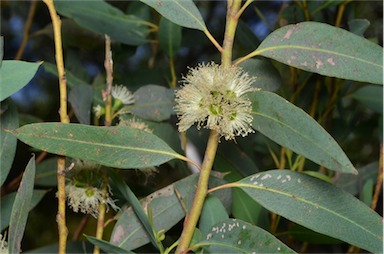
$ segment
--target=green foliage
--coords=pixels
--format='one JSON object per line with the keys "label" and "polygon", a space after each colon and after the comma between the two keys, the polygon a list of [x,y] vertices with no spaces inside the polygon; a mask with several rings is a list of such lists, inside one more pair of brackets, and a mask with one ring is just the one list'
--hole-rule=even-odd
{"label": "green foliage", "polygon": [[309,159],[332,170],[356,174],[357,171],[342,150],[329,134],[314,120],[302,110],[298,108],[284,99],[273,93],[260,91],[251,95],[251,99],[253,103],[253,110],[254,118],[252,124],[254,128],[281,145],[287,147],[293,151],[303,155]]}
{"label": "green foliage", "polygon": [[[182,156],[173,151],[166,143],[154,135],[141,130],[129,128],[124,126],[110,127],[99,127],[75,124],[45,123],[38,123],[24,126],[12,132],[14,135],[24,142],[32,145],[38,148],[49,152],[95,162],[107,166],[119,168],[143,168],[158,165],[174,158],[181,158]],[[109,157],[100,157],[101,154],[109,154]]]}
{"label": "green foliage", "polygon": [[[57,173],[66,175],[66,201],[75,212],[87,213],[79,205],[106,205],[107,216],[96,223],[87,223],[94,218],[67,212],[69,236],[80,233],[76,240],[67,242],[67,253],[91,253],[93,245],[108,253],[155,252],[169,254],[183,241],[187,220],[195,215],[194,208],[201,204],[196,227],[188,233],[191,237],[188,251],[198,253],[273,253],[320,252],[358,250],[380,253],[383,247],[383,219],[375,205],[380,199],[375,186],[382,186],[382,161],[383,67],[383,50],[370,30],[377,21],[363,13],[367,5],[352,1],[290,1],[279,7],[277,21],[270,21],[263,10],[272,6],[270,2],[232,1],[234,5],[222,9],[224,3],[186,0],[148,0],[115,2],[93,1],[55,1],[55,8],[62,17],[66,94],[48,96],[57,104],[47,106],[57,119],[58,105],[68,101],[70,123],[50,123],[37,112],[21,112],[16,96],[10,98],[31,81],[42,63],[45,73],[36,75],[36,83],[45,82],[49,74],[58,77],[57,65],[51,63],[55,53],[50,51],[33,58],[46,61],[37,63],[14,60],[2,60],[0,71],[1,111],[0,178],[2,189],[1,210],[1,230],[7,235],[10,254],[24,251],[21,241],[25,232],[26,245],[34,242],[39,228],[49,224],[43,214],[41,222],[27,221],[28,213],[41,209],[55,213]],[[201,63],[218,62],[225,54],[253,78],[251,87],[256,89],[245,93],[243,106],[249,105],[251,118],[250,125],[256,133],[230,141],[220,137],[214,157],[210,157],[213,146],[206,130],[193,126],[184,133],[177,132],[180,117],[175,106],[175,87],[189,69]],[[46,25],[29,38],[45,49],[48,40],[34,41],[47,35],[53,40],[52,25],[44,19]],[[264,39],[256,37],[253,27],[257,15],[272,32]],[[59,248],[55,238],[49,240],[46,246],[34,246],[30,253],[56,253]],[[134,102],[124,104],[118,96],[111,94],[107,84],[125,89],[119,96],[133,95]],[[20,152],[15,148],[38,154],[31,158],[24,172],[20,172],[25,152]],[[112,59],[106,58],[104,35],[110,35]],[[58,163],[55,155],[66,156],[65,172],[57,172]],[[236,3],[244,7],[244,13],[226,14],[217,10],[230,11]],[[208,176],[208,194],[201,195],[204,175]],[[210,73],[203,73],[200,78],[209,85],[212,77]],[[232,83],[225,96],[239,96],[230,87],[238,85]],[[105,230],[103,237],[95,237],[95,227]],[[202,171],[192,175],[189,168],[192,164]],[[25,225],[33,227],[34,236],[29,235]],[[212,159],[213,171],[207,174],[207,166]],[[202,102],[196,97],[196,103],[188,104],[200,108]],[[3,37],[0,37],[1,61],[3,57]],[[233,118],[245,116],[235,111]],[[192,159],[190,152],[196,152],[197,157]],[[18,140],[30,146],[17,145]],[[98,70],[91,74],[89,66]],[[228,102],[226,108],[237,106]],[[201,119],[201,128],[207,119]]]}
{"label": "green foliage", "polygon": [[294,25],[289,25],[276,30],[265,39],[256,50],[255,53],[274,59],[294,67],[328,76],[373,83],[378,84],[382,84],[383,79],[382,72],[383,66],[382,62],[383,56],[383,51],[381,47],[376,44],[342,29],[331,26],[326,24],[314,22],[305,22]]}
{"label": "green foliage", "polygon": [[0,80],[1,78],[0,89],[1,92],[0,97],[0,101],[1,101],[15,93],[25,86],[35,75],[41,63],[31,63],[22,61],[10,60],[6,60],[2,62],[0,70]]}

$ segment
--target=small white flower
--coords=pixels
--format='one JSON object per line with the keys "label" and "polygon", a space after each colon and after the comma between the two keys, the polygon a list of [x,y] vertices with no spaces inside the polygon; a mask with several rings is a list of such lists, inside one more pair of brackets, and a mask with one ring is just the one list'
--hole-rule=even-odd
{"label": "small white flower", "polygon": [[228,68],[224,68],[214,63],[208,64],[201,64],[196,68],[192,68],[183,80],[184,86],[176,92],[176,104],[175,109],[179,118],[179,132],[185,131],[196,122],[198,129],[203,125],[207,128],[218,131],[227,140],[234,139],[237,135],[245,136],[249,133],[253,132],[251,125],[253,118],[251,113],[252,109],[251,103],[245,93],[259,90],[252,87],[254,79],[240,68],[233,66]]}
{"label": "small white flower", "polygon": [[134,95],[128,90],[128,88],[122,85],[116,86],[116,85],[112,87],[112,89],[111,94],[113,98],[118,100],[125,105],[133,104],[135,101]]}
{"label": "small white flower", "polygon": [[104,203],[107,205],[107,212],[110,206],[115,210],[120,209],[115,205],[114,201],[109,196],[105,199],[103,198],[103,194],[101,190],[97,188],[89,186],[87,187],[77,187],[71,182],[66,185],[65,189],[68,201],[68,205],[72,208],[74,212],[78,212],[79,210],[83,213],[90,214],[96,218],[98,217],[99,204]]}
{"label": "small white flower", "polygon": [[96,118],[100,118],[101,116],[105,114],[105,108],[104,108],[100,105],[95,106],[93,107],[93,111],[96,117]]}
{"label": "small white flower", "polygon": [[8,243],[6,241],[6,235],[4,235],[4,238],[2,234],[0,234],[0,254],[8,254],[9,252]]}

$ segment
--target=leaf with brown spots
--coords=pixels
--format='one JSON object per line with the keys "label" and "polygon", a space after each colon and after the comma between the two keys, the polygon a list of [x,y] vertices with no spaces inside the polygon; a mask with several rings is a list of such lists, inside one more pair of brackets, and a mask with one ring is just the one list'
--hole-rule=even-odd
{"label": "leaf with brown spots", "polygon": [[382,230],[383,224],[383,218],[373,211],[367,206],[352,195],[326,182],[308,175],[287,170],[270,170],[250,176],[239,181],[231,186],[239,187],[257,202],[267,209],[301,225],[320,233],[336,238],[374,253],[381,253],[383,246]]}
{"label": "leaf with brown spots", "polygon": [[159,165],[172,159],[177,158],[188,161],[188,159],[172,150],[166,143],[155,135],[142,130],[128,128],[124,126],[108,127],[101,127],[77,124],[47,123],[39,123],[35,124],[29,124],[17,129],[12,132],[18,139],[36,148],[55,154],[92,161],[106,166],[118,168],[144,168]]}
{"label": "leaf with brown spots", "polygon": [[322,75],[378,84],[383,84],[383,48],[376,44],[366,39],[340,28],[335,27],[327,24],[315,22],[304,22],[293,25],[285,26],[271,33],[259,46],[254,52],[244,58],[248,58],[260,55],[271,58],[288,65],[311,72],[322,74]]}

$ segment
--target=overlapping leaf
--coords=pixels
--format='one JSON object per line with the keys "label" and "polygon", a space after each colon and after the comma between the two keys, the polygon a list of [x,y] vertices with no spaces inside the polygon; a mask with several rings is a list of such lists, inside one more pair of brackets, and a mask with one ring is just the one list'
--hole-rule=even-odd
{"label": "overlapping leaf", "polygon": [[12,166],[12,165],[16,151],[17,139],[10,133],[6,133],[3,129],[13,129],[18,127],[19,125],[18,113],[15,104],[10,100],[6,102],[3,102],[1,106],[1,110],[5,110],[5,112],[1,114],[0,121],[1,119],[1,127],[0,134],[1,132],[0,143],[0,186],[2,186],[5,181]]}
{"label": "overlapping leaf", "polygon": [[1,93],[0,96],[0,101],[1,101],[15,93],[25,86],[35,75],[41,63],[33,63],[21,61],[13,60],[4,60],[1,65],[0,72],[0,81],[1,79],[0,88]]}
{"label": "overlapping leaf", "polygon": [[13,134],[22,141],[32,146],[52,153],[95,162],[107,166],[119,168],[140,168],[153,166],[161,164],[175,158],[186,159],[183,156],[175,152],[163,141],[156,136],[145,131],[122,126],[112,127],[100,127],[77,124],[45,123],[38,123],[24,126],[13,131]]}
{"label": "overlapping leaf", "polygon": [[148,34],[150,29],[147,22],[132,15],[127,15],[117,8],[116,8],[104,1],[100,0],[93,0],[92,3],[85,1],[55,1],[55,7],[60,14],[73,19],[76,23],[85,28],[102,35],[107,34],[114,40],[131,45],[139,45],[147,42],[146,37]]}
{"label": "overlapping leaf", "polygon": [[275,31],[269,35],[251,55],[253,56],[260,55],[271,58],[294,67],[328,76],[378,84],[383,84],[383,48],[376,44],[343,29],[334,27],[327,24],[314,22],[303,22],[293,25],[285,26]]}
{"label": "overlapping leaf", "polygon": [[235,219],[228,219],[218,223],[211,228],[210,232],[205,235],[205,239],[203,241],[196,244],[191,248],[201,247],[209,253],[280,253],[278,252],[287,253],[296,253],[271,234],[263,229],[243,221]]}
{"label": "overlapping leaf", "polygon": [[206,26],[202,17],[198,9],[192,0],[142,0],[140,1],[150,6],[160,13],[163,16],[178,25],[189,28],[197,29],[202,31],[206,30]]}
{"label": "overlapping leaf", "polygon": [[253,113],[254,118],[252,124],[253,128],[260,132],[277,143],[288,148],[297,153],[302,155],[311,160],[332,170],[347,173],[352,173],[356,174],[357,172],[351,162],[337,143],[317,122],[302,110],[274,93],[259,91],[249,95],[253,105]]}
{"label": "overlapping leaf", "polygon": [[286,170],[271,170],[248,177],[236,183],[236,185],[246,192],[255,200],[269,210],[297,223],[315,231],[341,240],[369,251],[376,253],[381,252],[383,247],[382,235],[383,219],[376,213],[363,203],[348,193],[341,190],[330,184],[313,177],[303,174]]}
{"label": "overlapping leaf", "polygon": [[31,203],[33,192],[34,185],[35,165],[35,156],[32,156],[24,172],[15,200],[13,204],[12,209],[10,220],[9,231],[9,253],[21,253],[21,241],[23,237],[26,224]]}

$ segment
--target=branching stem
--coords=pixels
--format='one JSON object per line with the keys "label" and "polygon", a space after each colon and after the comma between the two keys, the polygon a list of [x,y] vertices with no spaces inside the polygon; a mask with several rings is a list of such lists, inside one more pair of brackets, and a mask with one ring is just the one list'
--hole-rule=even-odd
{"label": "branching stem", "polygon": [[[57,14],[53,1],[54,0],[43,0],[46,5],[47,5],[52,21],[54,37],[56,63],[57,67],[59,80],[60,102],[60,119],[62,123],[68,123],[70,122],[67,111],[67,89],[65,72],[64,65],[62,45],[61,28],[61,22],[60,18]],[[68,234],[68,230],[66,226],[66,209],[65,180],[65,157],[59,157],[58,160],[57,174],[58,188],[57,196],[58,198],[58,205],[57,222],[58,226],[59,240],[58,253],[63,254],[66,252],[66,243]]]}

